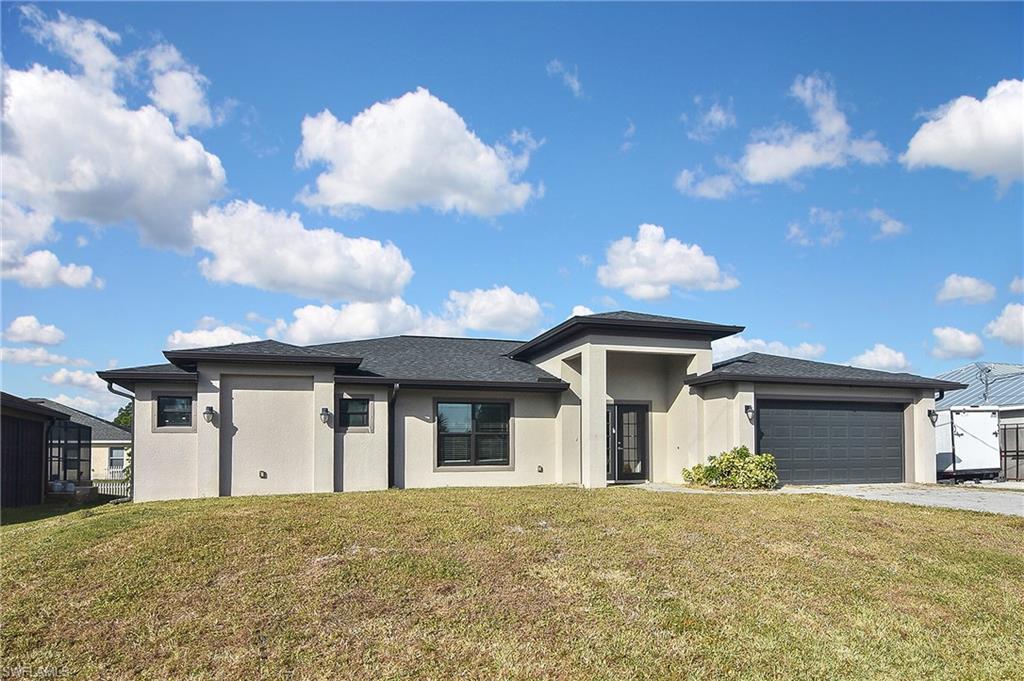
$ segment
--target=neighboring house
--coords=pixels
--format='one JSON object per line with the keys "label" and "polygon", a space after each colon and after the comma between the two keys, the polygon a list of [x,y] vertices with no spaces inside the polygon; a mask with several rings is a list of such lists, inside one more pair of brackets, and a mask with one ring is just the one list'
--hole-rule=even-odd
{"label": "neighboring house", "polygon": [[[74,470],[81,470],[81,480],[95,480],[121,479],[131,445],[131,431],[114,423],[51,400],[43,398],[29,398],[34,402],[67,415],[71,424],[89,428],[90,434],[87,445],[84,439],[81,448],[83,455],[78,458],[80,462]],[[61,479],[72,479],[65,476]]]}
{"label": "neighboring house", "polygon": [[936,425],[937,465],[940,477],[1002,477],[1013,480],[1024,480],[1024,364],[975,362],[940,375],[938,379],[965,383],[965,388],[948,392],[935,404],[938,415]]}
{"label": "neighboring house", "polygon": [[0,449],[2,455],[0,462],[0,506],[11,507],[41,504],[44,498],[47,443],[48,433],[54,424],[66,421],[68,417],[64,414],[34,402],[3,392],[0,396]]}
{"label": "neighboring house", "polygon": [[210,348],[165,351],[169,363],[98,372],[102,379],[134,392],[134,497],[139,500],[238,495],[447,486],[573,484],[594,487],[629,481],[681,482],[681,470],[738,444],[775,454],[783,482],[935,481],[934,432],[929,417],[936,391],[962,388],[960,383],[752,353],[712,366],[711,341],[743,331],[742,327],[627,312],[573,317],[527,342],[462,338],[403,336],[300,347],[270,340]]}

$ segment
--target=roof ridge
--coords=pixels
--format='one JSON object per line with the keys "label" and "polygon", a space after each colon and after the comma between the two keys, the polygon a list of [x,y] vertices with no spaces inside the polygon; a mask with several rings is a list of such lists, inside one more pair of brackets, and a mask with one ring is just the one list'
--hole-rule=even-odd
{"label": "roof ridge", "polygon": [[846,363],[841,364],[839,363],[822,361],[784,355],[756,352],[750,352],[746,355],[756,355],[768,357],[779,358],[794,361],[798,361],[812,364],[828,366],[837,366],[859,370],[879,373],[883,373],[887,375],[906,376],[917,376],[908,372],[896,372],[857,366]]}

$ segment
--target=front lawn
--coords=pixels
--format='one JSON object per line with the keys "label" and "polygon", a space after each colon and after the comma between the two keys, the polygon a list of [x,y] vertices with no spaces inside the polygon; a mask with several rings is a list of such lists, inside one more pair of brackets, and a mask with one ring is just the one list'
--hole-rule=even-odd
{"label": "front lawn", "polygon": [[771,677],[830,678],[1012,678],[1024,667],[1024,519],[821,496],[660,494],[637,489],[528,488],[431,490],[206,500],[99,507],[0,528],[2,546],[0,668],[64,669],[78,678],[283,678],[532,678]]}

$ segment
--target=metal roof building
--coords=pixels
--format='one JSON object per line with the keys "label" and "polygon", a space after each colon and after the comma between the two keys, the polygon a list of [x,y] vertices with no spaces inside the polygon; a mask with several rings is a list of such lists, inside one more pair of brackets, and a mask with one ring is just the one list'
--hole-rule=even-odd
{"label": "metal roof building", "polygon": [[938,379],[959,382],[969,386],[961,390],[947,391],[942,400],[936,401],[936,410],[968,406],[989,406],[1005,408],[1009,407],[1024,408],[1024,364],[975,362],[937,376]]}

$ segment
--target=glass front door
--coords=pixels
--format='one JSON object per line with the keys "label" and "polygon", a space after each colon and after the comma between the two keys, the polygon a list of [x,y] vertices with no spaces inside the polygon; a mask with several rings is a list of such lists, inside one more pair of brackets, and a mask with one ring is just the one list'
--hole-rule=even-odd
{"label": "glass front door", "polygon": [[647,446],[648,407],[644,405],[623,405],[608,405],[606,421],[607,439],[607,478],[609,482],[643,481],[648,479],[648,468],[649,464]]}

